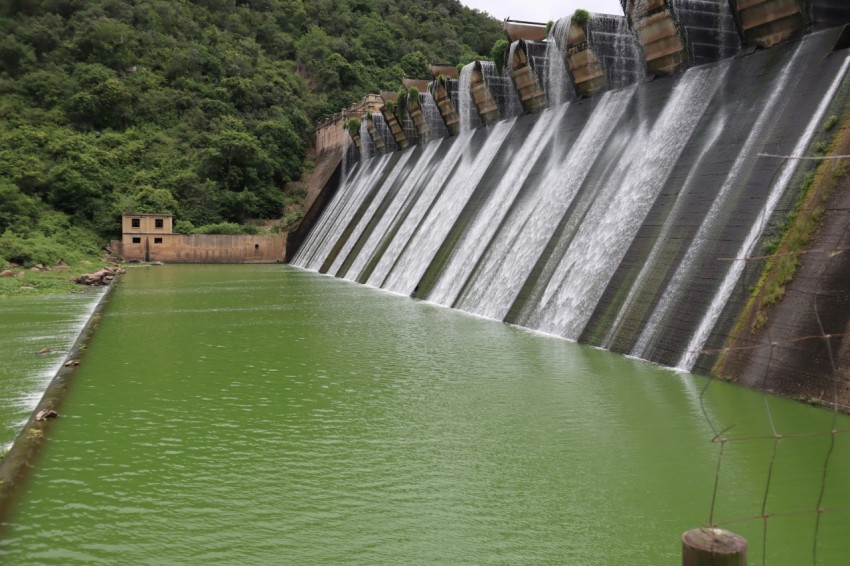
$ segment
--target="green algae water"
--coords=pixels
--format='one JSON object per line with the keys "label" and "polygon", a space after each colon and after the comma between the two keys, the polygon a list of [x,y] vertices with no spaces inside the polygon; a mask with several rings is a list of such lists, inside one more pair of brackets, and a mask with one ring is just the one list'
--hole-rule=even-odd
{"label": "green algae water", "polygon": [[[719,449],[698,398],[706,381],[607,353],[286,266],[167,266],[131,269],[113,295],[17,512],[0,535],[0,559],[3,563],[110,564],[118,563],[347,564],[471,563],[680,564],[680,534],[708,522]],[[816,509],[830,436],[782,439],[777,450],[766,504],[768,564],[812,563]],[[765,521],[748,519],[761,513],[774,442],[756,440],[725,445],[713,519],[748,538],[752,564],[761,561]],[[839,434],[829,464],[817,545],[818,564],[846,564],[850,524],[850,438]],[[730,437],[773,434],[762,394],[714,382],[703,399],[707,416]],[[785,435],[830,431],[831,413],[770,397],[775,427]],[[848,419],[841,417],[838,428],[850,429]]]}
{"label": "green algae water", "polygon": [[[0,454],[7,450],[39,402],[45,389],[64,361],[67,354],[103,293],[103,289],[83,289],[79,293],[28,297],[0,297]],[[41,355],[35,353],[46,349],[50,351]]]}

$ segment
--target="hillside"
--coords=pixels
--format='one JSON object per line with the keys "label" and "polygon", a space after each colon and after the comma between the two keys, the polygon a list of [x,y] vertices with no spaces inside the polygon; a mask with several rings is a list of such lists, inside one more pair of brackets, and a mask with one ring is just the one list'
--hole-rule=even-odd
{"label": "hillside", "polygon": [[0,179],[0,258],[21,263],[48,263],[96,252],[102,242],[117,234],[122,210],[165,211],[178,215],[180,230],[217,223],[279,218],[288,198],[281,188],[301,175],[313,124],[368,93],[399,87],[402,76],[424,74],[429,60],[464,62],[486,53],[500,36],[500,23],[480,12],[463,7],[455,0],[416,2],[387,0],[0,0]]}

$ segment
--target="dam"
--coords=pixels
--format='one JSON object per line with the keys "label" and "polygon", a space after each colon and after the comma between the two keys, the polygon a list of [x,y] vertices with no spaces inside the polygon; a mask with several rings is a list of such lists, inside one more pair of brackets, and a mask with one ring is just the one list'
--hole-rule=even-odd
{"label": "dam", "polygon": [[[772,363],[758,356],[723,356],[724,349],[742,346],[767,349],[795,369],[766,388],[790,396],[850,408],[850,386],[829,363],[830,349],[846,369],[848,350],[841,346],[850,318],[831,314],[819,335],[834,337],[785,348],[789,342],[815,333],[816,312],[834,313],[850,304],[850,289],[845,285],[818,288],[816,276],[804,273],[799,280],[816,281],[798,292],[810,296],[789,313],[748,329],[743,320],[774,249],[818,173],[819,158],[835,147],[847,127],[850,56],[850,9],[837,2],[811,0],[789,17],[782,2],[623,1],[626,17],[583,13],[554,22],[546,42],[516,39],[506,51],[502,70],[486,60],[464,66],[457,81],[440,76],[431,87],[441,101],[438,111],[431,93],[417,93],[435,132],[454,113],[460,123],[455,135],[434,136],[400,151],[388,134],[384,151],[367,140],[363,153],[351,149],[326,193],[334,195],[292,256],[296,266],[687,371],[716,375],[761,388]],[[846,260],[829,265],[832,281]],[[846,188],[843,170],[831,173]]]}
{"label": "dam", "polygon": [[[846,153],[849,52],[840,2],[746,2],[627,0],[624,18],[584,13],[553,23],[547,41],[519,37],[505,51],[502,63],[473,61],[452,77],[438,76],[428,89],[394,96],[346,129],[352,142],[293,244],[294,265],[172,265],[132,268],[110,294],[59,415],[43,437],[26,428],[20,435],[42,448],[39,460],[25,462],[27,478],[0,507],[0,561],[14,563],[422,563],[674,564],[681,560],[681,532],[705,525],[732,529],[749,540],[751,563],[842,565],[846,562],[850,496],[844,472],[850,464],[850,417],[705,377],[735,370],[735,381],[824,405],[846,409],[839,384],[846,317],[843,268],[845,172],[817,160]],[[787,292],[801,299],[769,308],[759,328],[755,298],[810,206],[823,209],[814,253],[797,252],[801,274]],[[823,183],[834,183],[834,200],[811,201]],[[726,348],[748,334],[760,350]],[[14,427],[22,418],[18,404],[2,416]],[[18,398],[31,399],[30,383],[20,383]],[[70,312],[88,312],[80,300]]]}

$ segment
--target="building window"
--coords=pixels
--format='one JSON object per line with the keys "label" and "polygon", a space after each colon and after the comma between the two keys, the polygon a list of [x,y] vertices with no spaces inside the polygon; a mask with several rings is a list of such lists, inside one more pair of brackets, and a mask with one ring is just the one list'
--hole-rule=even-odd
{"label": "building window", "polygon": [[163,219],[155,219],[155,227],[158,228],[162,228],[164,227],[164,223]]}
{"label": "building window", "polygon": [[131,221],[131,226],[134,228],[139,228],[140,226],[140,219],[138,218],[133,218]]}
{"label": "building window", "polygon": [[162,244],[163,239],[161,237],[158,237],[154,238],[154,244]]}
{"label": "building window", "polygon": [[141,242],[141,238],[139,237],[133,237],[132,239],[132,243],[135,244],[140,244]]}

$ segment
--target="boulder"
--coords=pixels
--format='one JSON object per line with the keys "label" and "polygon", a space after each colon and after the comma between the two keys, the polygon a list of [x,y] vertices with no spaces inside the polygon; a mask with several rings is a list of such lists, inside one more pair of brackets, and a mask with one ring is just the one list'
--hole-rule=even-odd
{"label": "boulder", "polygon": [[124,270],[116,267],[107,267],[88,274],[84,274],[72,279],[72,282],[83,285],[95,286],[108,285],[114,280],[116,276],[125,272]]}
{"label": "boulder", "polygon": [[54,410],[50,409],[43,409],[36,414],[36,421],[41,421],[58,417],[58,413]]}
{"label": "boulder", "polygon": [[0,277],[6,278],[10,278],[15,277],[15,275],[12,271],[7,269],[1,272],[0,273]]}

